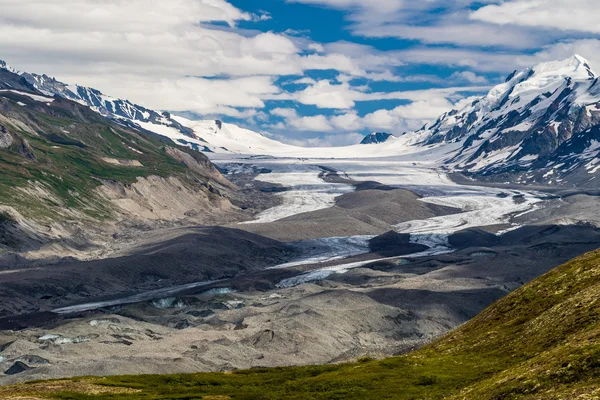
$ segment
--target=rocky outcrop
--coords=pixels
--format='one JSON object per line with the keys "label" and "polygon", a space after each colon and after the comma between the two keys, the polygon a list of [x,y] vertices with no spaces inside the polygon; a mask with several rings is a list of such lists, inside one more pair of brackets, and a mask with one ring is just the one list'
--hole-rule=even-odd
{"label": "rocky outcrop", "polygon": [[0,148],[3,149],[10,147],[13,142],[13,138],[10,134],[5,126],[1,125],[0,126]]}
{"label": "rocky outcrop", "polygon": [[14,375],[22,373],[27,371],[31,369],[28,365],[20,361],[16,361],[9,369],[5,371],[5,375]]}
{"label": "rocky outcrop", "polygon": [[387,142],[390,138],[394,137],[394,135],[387,133],[380,132],[376,132],[368,135],[362,140],[360,144],[366,145],[367,144],[376,144],[383,143]]}

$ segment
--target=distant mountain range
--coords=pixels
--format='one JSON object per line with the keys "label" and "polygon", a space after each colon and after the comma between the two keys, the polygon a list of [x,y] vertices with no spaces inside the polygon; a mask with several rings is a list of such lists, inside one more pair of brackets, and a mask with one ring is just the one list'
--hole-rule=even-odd
{"label": "distant mountain range", "polygon": [[[132,124],[154,133],[168,137],[178,144],[207,153],[232,153],[256,155],[338,158],[365,158],[399,156],[415,161],[435,161],[449,169],[462,172],[483,179],[501,180],[522,183],[539,183],[557,185],[593,186],[600,170],[600,88],[598,78],[584,58],[577,55],[564,60],[544,63],[511,74],[505,82],[495,87],[486,95],[460,110],[447,112],[417,132],[408,132],[399,137],[386,133],[372,133],[360,143],[374,145],[310,149],[283,144],[259,133],[235,125],[212,120],[192,121],[163,112],[151,110],[128,101],[107,96],[97,90],[80,86],[71,86],[44,75],[18,73],[20,78],[14,79],[16,71],[0,60],[0,89],[34,90],[48,96],[59,96],[88,106],[95,111],[122,124]],[[1,71],[7,72],[14,77],[3,81]]]}

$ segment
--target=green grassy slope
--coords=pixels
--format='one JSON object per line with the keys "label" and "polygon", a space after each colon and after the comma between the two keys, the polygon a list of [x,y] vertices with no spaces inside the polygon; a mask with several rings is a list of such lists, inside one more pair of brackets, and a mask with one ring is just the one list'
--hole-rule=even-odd
{"label": "green grassy slope", "polygon": [[[176,147],[166,139],[122,126],[105,118],[85,107],[64,99],[56,99],[50,104],[35,102],[26,97],[4,91],[0,97],[0,129],[8,133],[13,140],[10,146],[0,150],[0,204],[12,206],[27,218],[39,220],[61,218],[65,208],[79,211],[90,218],[101,219],[110,217],[111,208],[93,190],[105,180],[117,181],[126,184],[135,182],[137,178],[155,175],[163,177],[176,176],[186,179],[191,183],[199,181],[209,182],[210,177],[200,177],[194,174],[179,161],[167,154],[167,147]],[[52,195],[44,198],[24,194],[21,188],[30,187],[34,184]],[[210,164],[204,156],[190,150],[189,154],[200,162]],[[132,166],[125,165],[129,161],[139,161],[142,165]],[[121,161],[123,165],[110,164],[107,159]],[[23,107],[19,102],[28,104]]]}
{"label": "green grassy slope", "polygon": [[0,398],[113,399],[205,399],[209,400],[242,399],[457,399],[497,400],[514,399],[600,399],[600,250],[569,262],[502,299],[467,324],[426,348],[405,356],[378,361],[365,359],[353,364],[241,371],[225,374],[208,374],[157,376],[134,376],[80,379],[35,383],[0,389]]}

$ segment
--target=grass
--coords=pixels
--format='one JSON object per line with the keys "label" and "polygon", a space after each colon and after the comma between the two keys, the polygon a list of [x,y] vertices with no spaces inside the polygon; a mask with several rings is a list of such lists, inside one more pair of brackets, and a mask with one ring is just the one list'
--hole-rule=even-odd
{"label": "grass", "polygon": [[[95,189],[107,180],[116,181],[125,184],[132,184],[140,177],[154,175],[163,177],[176,176],[191,184],[197,176],[191,177],[188,169],[166,152],[169,142],[160,138],[125,128],[109,121],[89,110],[73,103],[66,103],[34,109],[18,106],[10,100],[0,98],[4,107],[2,116],[7,118],[4,122],[0,121],[16,139],[11,147],[0,151],[0,168],[3,172],[0,176],[0,203],[14,207],[24,216],[39,220],[63,219],[65,208],[77,210],[91,218],[98,219],[111,218],[111,208],[96,196]],[[33,182],[51,193],[54,200],[38,199],[23,195],[21,188],[30,187]],[[106,163],[105,158],[140,161],[142,166],[125,166]],[[34,154],[35,158],[29,157],[23,151],[26,146],[28,154]],[[32,129],[25,129],[24,124]]]}
{"label": "grass", "polygon": [[226,373],[150,376],[128,376],[97,378],[80,378],[55,382],[39,382],[0,389],[0,398],[26,397],[78,400],[106,399],[121,400],[156,399],[254,400],[387,399],[466,399],[489,400],[522,399],[600,399],[600,251],[596,251],[569,262],[509,295],[487,309],[470,322],[429,346],[405,356],[379,360],[362,359],[355,363],[333,365],[264,369]]}

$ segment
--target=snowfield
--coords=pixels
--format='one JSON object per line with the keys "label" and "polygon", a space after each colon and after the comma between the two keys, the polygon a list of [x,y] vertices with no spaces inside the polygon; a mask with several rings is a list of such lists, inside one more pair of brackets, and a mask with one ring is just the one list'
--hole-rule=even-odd
{"label": "snowfield", "polygon": [[2,89],[4,90],[0,90],[0,93],[13,93],[22,96],[27,97],[37,102],[40,102],[48,104],[48,105],[54,101],[54,98],[50,97],[46,97],[34,94],[16,90],[11,89],[7,90]]}

